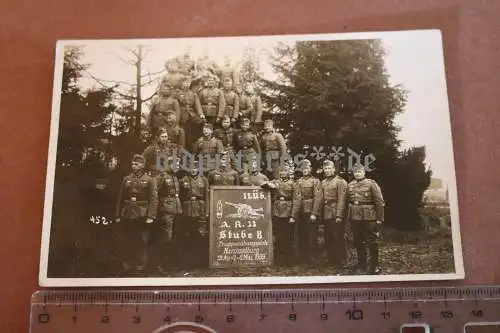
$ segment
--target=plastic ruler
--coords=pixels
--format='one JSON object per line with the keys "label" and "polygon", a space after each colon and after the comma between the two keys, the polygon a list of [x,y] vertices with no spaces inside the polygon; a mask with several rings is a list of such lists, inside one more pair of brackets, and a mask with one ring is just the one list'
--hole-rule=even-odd
{"label": "plastic ruler", "polygon": [[463,287],[356,289],[234,289],[188,290],[104,291],[87,290],[81,291],[41,291],[34,293],[31,302],[30,333],[43,333],[82,332],[89,333],[125,332],[150,333],[233,333],[264,333],[268,332],[311,333],[401,332],[405,333],[450,332],[485,333],[500,332],[500,286],[467,286]]}

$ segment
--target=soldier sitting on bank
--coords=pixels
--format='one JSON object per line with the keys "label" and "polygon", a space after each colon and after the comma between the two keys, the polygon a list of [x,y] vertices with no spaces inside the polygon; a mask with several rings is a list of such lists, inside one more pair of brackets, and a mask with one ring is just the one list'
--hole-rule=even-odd
{"label": "soldier sitting on bank", "polygon": [[272,217],[273,233],[275,241],[275,257],[277,265],[283,265],[287,266],[292,265],[296,262],[297,256],[297,229],[296,216],[293,215],[294,211],[293,204],[298,201],[297,195],[298,195],[295,183],[289,176],[289,167],[287,163],[280,171],[280,178],[265,182],[262,187],[271,189],[272,193]]}
{"label": "soldier sitting on bank", "polygon": [[180,194],[182,205],[184,215],[181,222],[176,224],[175,233],[176,246],[178,250],[178,257],[186,268],[201,268],[208,263],[208,242],[206,245],[208,231],[209,199],[209,183],[207,177],[200,175],[198,162],[194,161],[190,169],[190,174],[185,176],[180,181]]}
{"label": "soldier sitting on bank", "polygon": [[116,210],[116,222],[120,223],[121,235],[121,239],[119,250],[121,257],[124,270],[128,271],[133,268],[139,271],[143,271],[146,267],[148,263],[148,243],[150,226],[157,216],[158,201],[157,192],[157,184],[154,178],[146,174],[144,167],[145,163],[144,156],[135,154],[132,159],[132,173],[128,175],[124,178],[119,191]]}
{"label": "soldier sitting on bank", "polygon": [[355,179],[349,183],[347,188],[348,210],[347,215],[353,235],[354,246],[356,247],[358,262],[357,268],[359,272],[357,273],[365,272],[367,267],[367,249],[370,256],[370,264],[368,268],[370,274],[379,274],[381,270],[379,266],[378,253],[378,244],[380,236],[380,228],[384,219],[384,210],[385,202],[380,187],[374,180],[366,178],[366,171],[363,165],[356,163],[352,168]]}

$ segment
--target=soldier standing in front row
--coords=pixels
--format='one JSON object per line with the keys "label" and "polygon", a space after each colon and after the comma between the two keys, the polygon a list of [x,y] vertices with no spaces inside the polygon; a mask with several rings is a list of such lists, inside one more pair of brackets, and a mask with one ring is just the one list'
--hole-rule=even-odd
{"label": "soldier standing in front row", "polygon": [[345,210],[347,183],[343,178],[335,174],[335,166],[332,161],[328,160],[323,162],[323,170],[325,178],[322,180],[323,200],[323,211],[321,215],[325,225],[327,234],[326,240],[328,257],[329,263],[339,268],[344,267],[346,263],[346,249],[344,237],[345,231]]}
{"label": "soldier standing in front row", "polygon": [[173,173],[173,169],[169,168],[167,170],[160,173],[157,177],[158,199],[158,230],[159,241],[155,247],[157,269],[163,272],[173,263],[173,258],[175,258],[173,232],[177,217],[183,213],[179,197],[179,183],[177,178]]}
{"label": "soldier standing in front row", "polygon": [[144,156],[135,154],[132,159],[132,173],[128,175],[124,178],[119,191],[118,200],[116,210],[116,222],[120,223],[122,231],[119,250],[121,254],[124,271],[128,271],[133,268],[139,271],[145,270],[147,263],[147,249],[150,227],[157,215],[158,202],[157,193],[157,185],[154,178],[146,174],[144,167],[145,163]]}
{"label": "soldier standing in front row", "polygon": [[280,178],[272,180],[263,184],[263,188],[270,188],[273,194],[273,204],[272,208],[273,224],[273,232],[275,240],[275,256],[277,265],[289,266],[295,263],[297,256],[297,245],[296,241],[297,235],[297,229],[296,216],[293,216],[293,203],[297,201],[297,195],[296,184],[289,176],[289,168],[287,164],[280,171]]}
{"label": "soldier standing in front row", "polygon": [[318,246],[319,224],[318,218],[320,214],[320,210],[322,201],[322,194],[321,181],[311,174],[312,170],[310,161],[306,159],[302,161],[301,165],[302,177],[297,180],[297,192],[296,201],[294,204],[294,209],[293,216],[298,216],[297,227],[299,238],[299,253],[302,263],[313,264],[319,254]]}
{"label": "soldier standing in front row", "polygon": [[180,260],[188,269],[197,267],[200,268],[208,261],[207,253],[209,245],[204,242],[208,239],[204,236],[208,235],[209,201],[209,183],[207,177],[200,175],[198,162],[194,161],[189,175],[184,176],[180,181],[180,193],[184,215],[181,222],[176,224],[175,232],[176,246],[179,251],[178,256]]}
{"label": "soldier standing in front row", "polygon": [[380,228],[384,219],[384,208],[385,204],[381,190],[378,184],[373,180],[365,177],[366,171],[363,165],[358,163],[353,166],[353,174],[355,179],[348,184],[347,192],[348,204],[348,217],[353,236],[353,240],[357,251],[358,263],[357,268],[362,271],[366,271],[367,265],[367,248],[370,256],[369,274],[380,274],[380,269],[378,259],[378,243],[380,236]]}

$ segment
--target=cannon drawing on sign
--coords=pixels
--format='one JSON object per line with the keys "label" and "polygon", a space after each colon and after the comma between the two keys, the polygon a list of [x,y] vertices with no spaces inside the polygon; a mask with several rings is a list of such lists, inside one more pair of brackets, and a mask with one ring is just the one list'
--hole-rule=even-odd
{"label": "cannon drawing on sign", "polygon": [[264,218],[263,210],[262,206],[261,208],[254,208],[251,206],[247,204],[243,203],[237,203],[225,202],[225,204],[233,207],[237,210],[235,214],[231,214],[227,216],[229,216],[239,218],[249,219],[260,218]]}

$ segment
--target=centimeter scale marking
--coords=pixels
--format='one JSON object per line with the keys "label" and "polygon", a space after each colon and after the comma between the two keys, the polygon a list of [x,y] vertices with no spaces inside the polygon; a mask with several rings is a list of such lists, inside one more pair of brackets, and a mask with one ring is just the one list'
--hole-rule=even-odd
{"label": "centimeter scale marking", "polygon": [[333,332],[436,332],[464,332],[469,333],[500,332],[500,307],[500,286],[464,287],[353,289],[309,289],[237,290],[115,291],[39,291],[33,295],[31,305],[30,333],[87,332],[99,333],[112,332],[153,332],[157,333],[192,332],[196,333],[251,332],[290,332]]}

